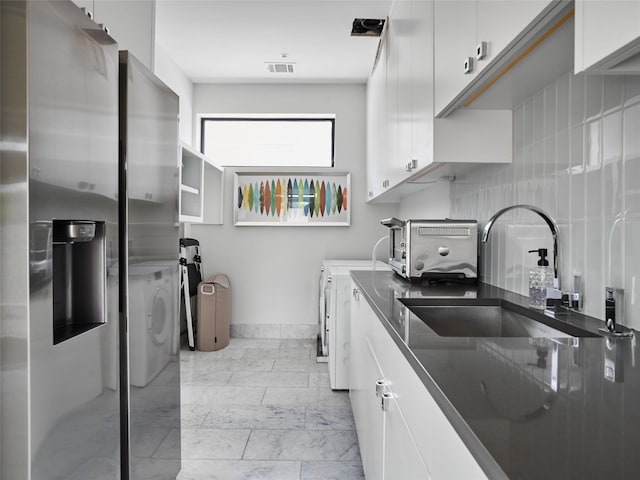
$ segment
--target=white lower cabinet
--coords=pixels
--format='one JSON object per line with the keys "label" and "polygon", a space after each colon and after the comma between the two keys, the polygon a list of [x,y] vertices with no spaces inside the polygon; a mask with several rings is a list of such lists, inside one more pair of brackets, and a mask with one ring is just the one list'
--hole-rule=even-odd
{"label": "white lower cabinet", "polygon": [[463,480],[488,479],[461,439],[365,299],[360,294],[358,287],[352,281],[351,331],[350,395],[366,479],[403,480]]}
{"label": "white lower cabinet", "polygon": [[368,426],[363,439],[366,460],[363,465],[367,480],[381,480],[388,477],[383,476],[384,465],[385,425],[385,420],[381,406],[381,393],[376,390],[376,383],[382,381],[383,375],[371,346],[365,336],[365,350],[366,356],[364,378],[365,378],[363,403],[364,405],[364,413],[363,417]]}
{"label": "white lower cabinet", "polygon": [[429,480],[431,476],[399,406],[393,391],[389,391],[384,394],[384,455],[383,478],[388,479],[421,480]]}
{"label": "white lower cabinet", "polygon": [[[384,425],[379,402],[376,396],[376,381],[380,379],[382,375],[366,337],[366,329],[371,323],[363,318],[372,312],[361,308],[364,302],[351,301],[351,355],[349,383],[349,391],[353,412],[358,434],[360,452],[366,477],[369,480],[383,479],[383,449]],[[357,292],[352,291],[357,298]]]}

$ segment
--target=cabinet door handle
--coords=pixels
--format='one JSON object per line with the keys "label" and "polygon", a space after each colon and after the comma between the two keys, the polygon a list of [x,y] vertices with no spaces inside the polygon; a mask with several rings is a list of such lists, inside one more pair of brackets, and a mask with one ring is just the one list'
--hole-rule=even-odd
{"label": "cabinet door handle", "polygon": [[357,301],[359,300],[359,290],[354,288],[352,294],[353,299]]}
{"label": "cabinet door handle", "polygon": [[380,398],[387,390],[388,385],[386,381],[383,379],[381,379],[376,381],[375,388],[376,397]]}
{"label": "cabinet door handle", "polygon": [[464,74],[468,74],[472,72],[473,70],[473,57],[467,57],[464,62]]}
{"label": "cabinet door handle", "polygon": [[482,41],[477,45],[476,50],[476,59],[479,60],[486,58],[487,54],[487,50],[488,46],[487,42],[483,41]]}
{"label": "cabinet door handle", "polygon": [[389,410],[389,406],[392,399],[394,398],[392,393],[390,392],[386,392],[382,394],[381,401],[381,408],[383,412],[387,412]]}
{"label": "cabinet door handle", "polygon": [[412,159],[411,161],[406,164],[405,169],[407,172],[411,172],[413,169],[417,168],[418,161],[416,159]]}

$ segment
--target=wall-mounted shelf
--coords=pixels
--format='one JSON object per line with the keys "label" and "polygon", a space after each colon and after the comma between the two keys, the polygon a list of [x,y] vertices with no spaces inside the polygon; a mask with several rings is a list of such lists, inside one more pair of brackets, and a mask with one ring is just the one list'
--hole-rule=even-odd
{"label": "wall-mounted shelf", "polygon": [[179,200],[180,222],[193,223],[200,223],[221,224],[223,220],[222,212],[224,177],[224,168],[217,165],[211,160],[181,141],[180,148],[180,196]]}
{"label": "wall-mounted shelf", "polygon": [[200,190],[196,188],[185,185],[181,185],[180,188],[181,191],[189,193],[196,195],[199,195]]}

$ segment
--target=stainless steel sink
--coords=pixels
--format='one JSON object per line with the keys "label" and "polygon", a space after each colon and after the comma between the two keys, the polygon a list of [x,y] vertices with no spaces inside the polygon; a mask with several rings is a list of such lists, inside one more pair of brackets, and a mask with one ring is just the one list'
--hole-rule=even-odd
{"label": "stainless steel sink", "polygon": [[[490,305],[417,305],[412,302],[406,302],[403,298],[401,302],[430,329],[439,336],[444,337],[520,337],[545,338],[598,337],[597,335],[570,325],[559,325],[560,330],[516,311],[516,308],[510,308],[500,302],[494,302]],[[536,316],[536,311],[531,313]]]}

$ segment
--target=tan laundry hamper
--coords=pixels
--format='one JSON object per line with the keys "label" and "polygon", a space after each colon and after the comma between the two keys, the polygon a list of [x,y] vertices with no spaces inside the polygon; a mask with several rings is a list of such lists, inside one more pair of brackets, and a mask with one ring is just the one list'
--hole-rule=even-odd
{"label": "tan laundry hamper", "polygon": [[214,351],[224,348],[229,344],[230,330],[231,300],[230,283],[228,277],[223,274],[218,274],[203,282],[198,285],[197,314],[197,339],[196,346],[199,351]]}

